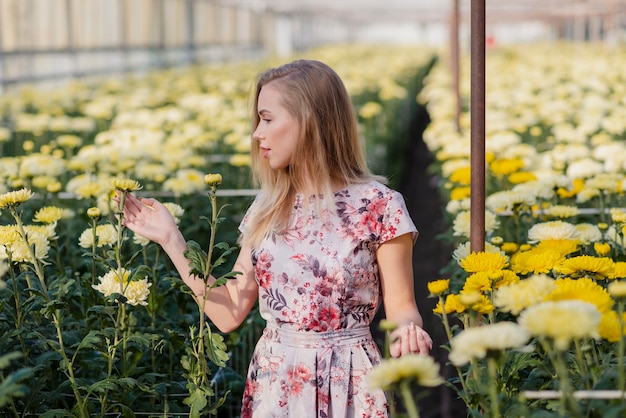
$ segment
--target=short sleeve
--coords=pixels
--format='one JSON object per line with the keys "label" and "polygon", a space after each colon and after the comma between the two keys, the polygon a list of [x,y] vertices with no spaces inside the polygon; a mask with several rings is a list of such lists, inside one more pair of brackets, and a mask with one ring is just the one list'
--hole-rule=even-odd
{"label": "short sleeve", "polygon": [[416,227],[409,214],[404,197],[398,192],[390,189],[386,194],[387,202],[382,219],[380,232],[379,245],[387,241],[408,233],[412,234],[413,243],[418,238],[418,232]]}
{"label": "short sleeve", "polygon": [[241,234],[244,235],[247,233],[247,228],[253,215],[259,199],[259,195],[257,195],[249,207],[240,223],[238,228]]}

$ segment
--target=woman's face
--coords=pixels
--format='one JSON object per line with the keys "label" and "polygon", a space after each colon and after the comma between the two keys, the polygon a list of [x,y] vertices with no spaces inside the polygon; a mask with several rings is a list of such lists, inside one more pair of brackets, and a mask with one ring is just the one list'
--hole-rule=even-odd
{"label": "woman's face", "polygon": [[299,131],[298,121],[280,103],[281,91],[270,83],[261,88],[258,99],[258,112],[260,119],[259,123],[252,136],[258,142],[260,149],[260,155],[264,158],[268,159],[269,164],[272,169],[284,169],[292,163],[292,159],[297,143]]}

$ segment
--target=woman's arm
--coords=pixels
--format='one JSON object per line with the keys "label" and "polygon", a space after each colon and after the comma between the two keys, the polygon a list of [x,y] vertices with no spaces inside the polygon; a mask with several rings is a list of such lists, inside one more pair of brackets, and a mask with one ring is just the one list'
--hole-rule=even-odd
{"label": "woman's arm", "polygon": [[[124,202],[123,221],[124,225],[136,233],[159,244],[168,255],[182,279],[198,298],[202,298],[206,290],[202,279],[190,274],[189,260],[184,256],[187,246],[185,239],[175,223],[174,219],[165,206],[155,199],[139,199],[128,193]],[[251,249],[246,246],[242,246],[232,271],[242,272],[234,279],[228,280],[226,285],[211,289],[205,307],[205,313],[221,332],[230,332],[236,329],[246,318],[258,297],[258,288],[254,276],[254,271],[251,258]],[[216,278],[211,277],[207,280],[209,285],[214,282]]]}
{"label": "woman's arm", "polygon": [[390,240],[380,245],[376,253],[377,258],[386,318],[390,322],[399,326],[391,335],[392,341],[390,348],[391,355],[395,357],[410,353],[428,354],[432,346],[432,340],[428,333],[422,328],[423,321],[416,304],[414,293],[414,282],[412,262],[412,254],[413,242],[410,232]]}

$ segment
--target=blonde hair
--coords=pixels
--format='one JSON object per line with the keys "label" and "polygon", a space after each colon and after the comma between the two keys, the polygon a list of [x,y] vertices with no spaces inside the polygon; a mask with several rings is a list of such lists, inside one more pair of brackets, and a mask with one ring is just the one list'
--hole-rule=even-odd
{"label": "blonde hair", "polygon": [[258,112],[258,99],[262,87],[270,83],[281,93],[281,105],[286,108],[297,121],[299,128],[299,134],[291,165],[282,169],[272,169],[261,154],[257,141],[252,138],[251,155],[251,164],[254,183],[261,189],[250,217],[246,230],[240,241],[256,247],[267,234],[283,232],[288,226],[296,194],[307,185],[312,185],[317,192],[323,196],[326,203],[333,206],[329,208],[334,212],[333,184],[345,185],[375,180],[386,182],[384,178],[370,173],[359,138],[357,120],[349,95],[342,81],[335,71],[322,62],[313,60],[297,60],[279,67],[270,69],[260,75],[257,81],[252,116],[252,133],[261,121]]}

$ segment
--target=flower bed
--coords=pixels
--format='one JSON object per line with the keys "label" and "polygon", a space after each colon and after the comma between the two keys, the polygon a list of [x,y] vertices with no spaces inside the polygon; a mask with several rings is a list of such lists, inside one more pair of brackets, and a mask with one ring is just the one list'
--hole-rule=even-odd
{"label": "flower bed", "polygon": [[[115,190],[159,197],[179,221],[186,238],[199,243],[199,254],[213,232],[226,249],[236,243],[238,222],[255,193],[249,177],[249,90],[258,71],[276,63],[267,61],[169,70],[123,80],[108,80],[91,84],[77,82],[59,90],[46,91],[28,88],[0,98],[0,372],[0,408],[9,415],[59,416],[116,413],[129,417],[145,413],[197,416],[218,408],[222,416],[236,416],[248,359],[261,325],[255,312],[236,332],[223,336],[203,324],[203,316],[160,248],[124,230],[116,217],[120,208],[113,198]],[[394,175],[393,154],[386,153],[396,145],[398,116],[413,104],[421,79],[432,65],[433,52],[423,48],[385,48],[342,46],[307,53],[331,64],[344,79],[353,96],[373,169]],[[220,173],[222,181],[215,195],[224,205],[218,230],[214,223],[197,221],[215,215],[215,207],[207,197],[206,173]],[[227,274],[233,261],[227,250],[213,274]]]}
{"label": "flower bed", "polygon": [[[456,247],[443,279],[429,282],[430,295],[439,301],[435,311],[441,318],[449,341],[449,359],[458,376],[448,384],[456,389],[468,408],[468,416],[587,417],[624,415],[626,317],[623,310],[626,296],[626,204],[624,197],[626,161],[626,79],[621,69],[626,62],[624,47],[567,43],[561,44],[516,46],[487,52],[486,136],[486,178],[485,251],[470,254],[469,242],[470,195],[468,78],[462,80],[463,111],[460,132],[456,130],[451,74],[444,63],[432,70],[418,99],[427,105],[432,121],[423,136],[436,161],[430,169],[440,178],[440,191],[446,200],[445,215],[451,227],[442,239]],[[463,74],[467,74],[467,63],[463,63]]]}

